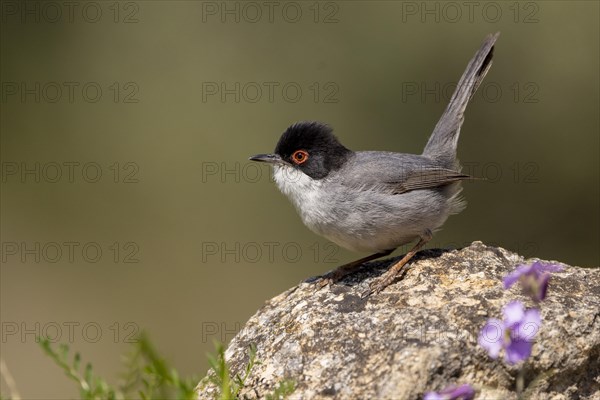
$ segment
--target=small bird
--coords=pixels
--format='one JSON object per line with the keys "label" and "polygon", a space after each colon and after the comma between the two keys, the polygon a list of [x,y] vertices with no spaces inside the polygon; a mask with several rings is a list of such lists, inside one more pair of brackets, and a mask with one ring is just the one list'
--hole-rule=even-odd
{"label": "small bird", "polygon": [[304,224],[311,230],[344,248],[358,252],[371,252],[371,255],[341,266],[316,280],[318,288],[331,284],[354,272],[365,262],[388,255],[401,245],[417,241],[416,245],[398,262],[393,265],[380,277],[372,282],[362,297],[381,292],[398,276],[402,268],[432,237],[432,233],[441,227],[448,217],[463,210],[466,205],[459,195],[462,181],[471,177],[462,173],[456,157],[458,139],[466,107],[491,66],[494,46],[499,34],[488,35],[467,66],[446,109],[434,129],[421,155],[379,151],[352,151],[340,143],[328,125],[318,122],[299,122],[292,125],[281,135],[273,154],[260,154],[252,156],[250,160],[270,163],[273,168],[274,181],[282,193],[288,197],[297,210]]}

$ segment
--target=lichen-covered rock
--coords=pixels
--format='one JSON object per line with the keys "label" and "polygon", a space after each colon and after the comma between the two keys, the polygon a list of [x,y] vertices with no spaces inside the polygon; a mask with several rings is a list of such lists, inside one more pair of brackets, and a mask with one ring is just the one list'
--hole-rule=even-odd
{"label": "lichen-covered rock", "polygon": [[[522,373],[526,399],[600,399],[600,270],[566,266],[562,272],[553,274],[546,299],[541,305],[542,324],[536,337],[532,356],[524,363],[509,367],[502,359],[494,360],[476,343],[479,331],[489,317],[502,318],[502,306],[515,299],[533,307],[532,301],[523,296],[519,284],[505,291],[500,280],[524,259],[506,250],[475,242],[468,247],[453,251],[434,250],[422,251],[413,260],[404,276],[379,294],[363,299],[359,296],[396,258],[366,264],[361,271],[332,286],[316,291],[312,284],[303,283],[272,299],[250,319],[228,347],[226,357],[234,372],[241,373],[248,360],[247,349],[251,343],[256,344],[258,361],[240,394],[242,399],[262,399],[283,379],[295,380],[297,388],[290,399],[420,399],[425,392],[442,389],[450,384],[469,383],[478,389],[478,399],[516,399],[517,376]],[[213,399],[217,389],[209,385],[201,385],[199,399]]]}

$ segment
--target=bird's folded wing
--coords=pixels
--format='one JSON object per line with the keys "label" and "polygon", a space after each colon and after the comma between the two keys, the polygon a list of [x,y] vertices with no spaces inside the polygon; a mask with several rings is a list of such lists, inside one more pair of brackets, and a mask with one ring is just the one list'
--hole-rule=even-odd
{"label": "bird's folded wing", "polygon": [[433,188],[442,186],[462,180],[471,179],[469,175],[462,174],[459,172],[442,168],[429,168],[427,169],[421,169],[412,171],[402,178],[396,181],[389,181],[384,183],[390,187],[390,188],[394,194],[399,194],[415,190]]}
{"label": "bird's folded wing", "polygon": [[361,191],[378,191],[390,194],[400,194],[414,190],[435,188],[463,180],[472,178],[455,170],[436,165],[435,161],[427,157],[418,155],[386,152],[356,152],[354,156],[337,176],[342,185]]}

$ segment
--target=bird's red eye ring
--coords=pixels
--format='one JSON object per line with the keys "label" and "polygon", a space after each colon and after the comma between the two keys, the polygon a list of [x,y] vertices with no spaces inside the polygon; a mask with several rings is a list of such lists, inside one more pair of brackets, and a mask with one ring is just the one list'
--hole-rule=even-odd
{"label": "bird's red eye ring", "polygon": [[307,161],[309,154],[304,150],[296,150],[292,155],[292,160],[295,164],[300,165]]}

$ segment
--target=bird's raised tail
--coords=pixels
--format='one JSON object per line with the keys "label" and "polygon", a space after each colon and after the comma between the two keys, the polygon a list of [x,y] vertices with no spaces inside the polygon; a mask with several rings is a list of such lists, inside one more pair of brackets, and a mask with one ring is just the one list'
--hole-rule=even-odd
{"label": "bird's raised tail", "polygon": [[488,35],[479,49],[469,63],[458,84],[448,105],[430,137],[422,155],[439,160],[445,167],[450,168],[455,167],[456,159],[456,151],[460,130],[464,117],[464,112],[469,101],[472,97],[483,80],[492,64],[492,60],[494,45],[499,35],[499,33]]}

